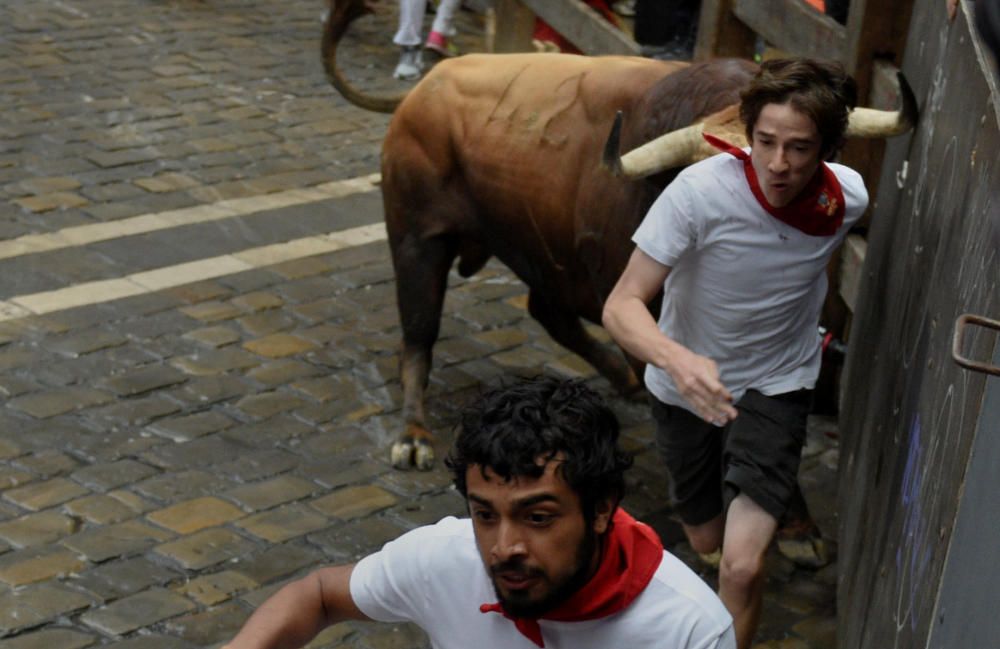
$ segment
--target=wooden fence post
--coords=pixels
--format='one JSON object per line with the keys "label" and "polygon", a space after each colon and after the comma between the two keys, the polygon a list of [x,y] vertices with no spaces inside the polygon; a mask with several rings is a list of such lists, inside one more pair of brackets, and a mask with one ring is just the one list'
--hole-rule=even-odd
{"label": "wooden fence post", "polygon": [[494,44],[496,53],[528,52],[533,50],[532,38],[535,22],[535,14],[519,0],[496,0],[495,16],[496,16]]}
{"label": "wooden fence post", "polygon": [[756,34],[733,14],[734,0],[702,0],[697,38],[693,58],[698,61],[716,57],[730,57],[753,58],[756,40]]}

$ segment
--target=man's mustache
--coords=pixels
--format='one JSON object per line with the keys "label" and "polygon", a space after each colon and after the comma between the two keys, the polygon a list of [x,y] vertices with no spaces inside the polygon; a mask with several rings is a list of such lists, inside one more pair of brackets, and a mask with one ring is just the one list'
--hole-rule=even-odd
{"label": "man's mustache", "polygon": [[513,559],[490,565],[490,573],[494,576],[511,576],[523,578],[533,577],[542,575],[544,573],[540,569],[527,566],[522,559]]}

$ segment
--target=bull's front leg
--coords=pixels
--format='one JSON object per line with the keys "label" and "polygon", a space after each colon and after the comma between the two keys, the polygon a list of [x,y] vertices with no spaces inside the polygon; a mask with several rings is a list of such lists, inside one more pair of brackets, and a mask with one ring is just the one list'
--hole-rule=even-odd
{"label": "bull's front leg", "polygon": [[[438,336],[449,269],[456,255],[456,243],[447,236],[425,237],[418,231],[405,231],[401,236],[394,236],[395,227],[390,227],[390,243],[396,279],[397,301],[403,338],[403,345],[400,360],[400,376],[403,393],[403,412],[405,428],[391,449],[391,460],[394,467],[429,470],[434,463],[433,436],[425,423],[425,394],[432,362],[432,350]],[[396,223],[390,219],[387,224]]]}
{"label": "bull's front leg", "polygon": [[430,350],[420,345],[405,344],[400,361],[400,373],[403,391],[403,411],[405,431],[393,445],[391,451],[391,461],[394,467],[402,469],[414,467],[420,470],[430,470],[434,461],[434,454],[431,442],[433,437],[425,424],[424,398],[431,364]]}

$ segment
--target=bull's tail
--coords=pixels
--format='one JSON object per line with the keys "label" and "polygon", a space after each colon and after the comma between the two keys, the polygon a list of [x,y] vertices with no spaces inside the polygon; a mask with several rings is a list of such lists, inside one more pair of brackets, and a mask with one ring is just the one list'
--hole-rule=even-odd
{"label": "bull's tail", "polygon": [[327,79],[336,90],[346,99],[357,106],[377,112],[392,113],[406,95],[406,92],[395,96],[377,96],[364,93],[349,82],[337,65],[336,54],[339,42],[352,22],[361,16],[374,13],[372,7],[364,0],[330,0],[330,10],[325,21],[321,49],[321,55]]}

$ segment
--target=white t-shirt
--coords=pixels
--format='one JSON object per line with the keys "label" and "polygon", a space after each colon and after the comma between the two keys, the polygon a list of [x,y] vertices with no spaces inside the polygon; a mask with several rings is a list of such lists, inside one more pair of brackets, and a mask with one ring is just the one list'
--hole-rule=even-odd
{"label": "white t-shirt", "polygon": [[[644,253],[672,269],[664,284],[664,297],[658,326],[669,338],[718,363],[723,383],[737,401],[749,388],[769,396],[815,386],[822,354],[817,320],[827,291],[826,264],[867,205],[868,196],[860,175],[846,166],[828,163],[842,186],[846,212],[841,226],[833,236],[811,236],[773,217],[758,203],[747,182],[742,161],[724,152],[684,169],[657,199],[632,238]],[[650,364],[645,372],[646,387],[663,402],[692,409],[680,395],[668,373]]]}
{"label": "white t-shirt", "polygon": [[[480,613],[479,605],[498,601],[477,548],[470,519],[447,518],[432,526],[418,528],[385,545],[381,551],[363,558],[355,567],[350,579],[350,593],[358,608],[373,620],[388,622],[412,621],[426,631],[435,649],[537,649],[536,645],[517,630],[513,622],[496,612]],[[608,617],[580,622],[539,621],[546,649],[608,649],[640,647],[663,649],[735,649],[735,639],[730,615],[710,588],[678,559],[664,551],[664,558],[646,589],[624,610]]]}

